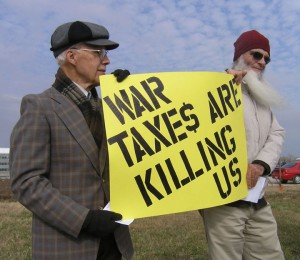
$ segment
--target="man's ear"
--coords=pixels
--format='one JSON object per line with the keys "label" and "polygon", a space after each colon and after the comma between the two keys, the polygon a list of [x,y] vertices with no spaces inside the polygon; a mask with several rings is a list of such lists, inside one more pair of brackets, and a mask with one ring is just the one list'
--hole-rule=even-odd
{"label": "man's ear", "polygon": [[74,66],[77,62],[76,55],[76,51],[71,49],[68,49],[66,52],[66,60],[67,62],[73,64]]}

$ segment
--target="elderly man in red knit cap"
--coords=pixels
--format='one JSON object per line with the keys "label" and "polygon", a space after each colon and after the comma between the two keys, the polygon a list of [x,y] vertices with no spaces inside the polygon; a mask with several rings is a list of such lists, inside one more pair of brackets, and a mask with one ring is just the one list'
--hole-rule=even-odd
{"label": "elderly man in red knit cap", "polygon": [[244,116],[247,142],[248,168],[246,175],[246,179],[249,190],[249,192],[253,192],[252,188],[259,182],[264,184],[260,191],[260,195],[258,201],[252,201],[249,197],[226,205],[205,209],[200,211],[204,222],[209,249],[209,254],[211,259],[220,260],[240,260],[261,259],[265,260],[270,259],[274,260],[284,259],[277,233],[277,225],[269,203],[264,199],[264,192],[267,182],[267,177],[272,171],[279,159],[284,139],[285,131],[278,123],[274,115],[271,110],[271,107],[282,105],[281,96],[268,84],[264,77],[264,72],[267,65],[270,61],[270,49],[269,40],[264,36],[255,30],[251,30],[241,34],[234,44],[235,49],[233,61],[233,69],[238,70],[245,70],[247,73],[241,84],[244,108]]}

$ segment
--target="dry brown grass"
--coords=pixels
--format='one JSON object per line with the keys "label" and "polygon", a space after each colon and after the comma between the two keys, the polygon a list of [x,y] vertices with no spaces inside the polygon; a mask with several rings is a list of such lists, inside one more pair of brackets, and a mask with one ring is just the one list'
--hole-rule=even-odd
{"label": "dry brown grass", "polygon": [[[178,260],[208,259],[207,254],[207,248],[202,220],[197,211],[193,211],[182,213],[141,219],[137,219],[130,225],[134,245],[136,253],[134,260],[146,259],[156,260],[180,259]],[[266,197],[272,206],[274,214],[278,224],[278,234],[287,260],[291,260],[300,259],[300,190],[300,185],[285,184],[281,190],[278,184],[274,183],[268,186]],[[31,213],[10,197],[10,200],[0,200],[0,260],[4,259],[15,260],[31,259]]]}
{"label": "dry brown grass", "polygon": [[18,260],[23,259],[30,259],[31,251],[31,235],[30,231],[31,227],[31,213],[20,204],[18,202],[6,201],[1,201],[0,204],[0,259]]}
{"label": "dry brown grass", "polygon": [[204,230],[201,218],[197,211],[193,211],[189,212],[175,214],[141,219],[135,220],[131,226],[131,231],[136,254],[134,259],[207,259],[207,250]]}
{"label": "dry brown grass", "polygon": [[10,180],[8,179],[0,179],[0,200],[6,199],[10,199],[14,197],[13,196],[10,188]]}
{"label": "dry brown grass", "polygon": [[19,203],[17,202],[6,202],[2,201],[4,202],[0,202],[1,208],[1,212],[2,220],[10,216],[11,215],[16,215],[27,212],[26,208]]}

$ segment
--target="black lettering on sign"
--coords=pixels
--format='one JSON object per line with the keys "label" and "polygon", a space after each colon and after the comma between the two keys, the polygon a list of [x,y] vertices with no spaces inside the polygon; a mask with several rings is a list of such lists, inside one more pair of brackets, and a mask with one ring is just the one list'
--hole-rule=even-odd
{"label": "black lettering on sign", "polygon": [[121,98],[120,98],[115,94],[114,93],[115,102],[113,102],[109,96],[104,97],[103,99],[115,115],[119,121],[123,124],[125,123],[125,120],[123,115],[123,111],[133,120],[136,118],[132,110],[133,110],[133,108],[128,96],[124,89],[119,91],[120,92]]}
{"label": "black lettering on sign", "polygon": [[[189,159],[184,150],[179,152],[181,162],[185,167],[186,171],[186,175],[180,179],[176,171],[170,158],[167,158],[164,162],[164,164],[160,163],[155,165],[155,171],[152,171],[152,168],[147,169],[145,174],[144,181],[141,174],[136,176],[135,175],[135,180],[141,194],[148,208],[150,206],[154,203],[151,198],[151,195],[160,200],[167,196],[172,194],[174,189],[178,190],[192,181],[201,176],[204,172],[202,168],[195,170],[196,167],[192,165]],[[151,184],[151,177],[155,178],[156,182],[156,186],[153,184]],[[199,161],[193,162],[197,164],[200,162]],[[163,190],[158,188],[159,187],[163,187]],[[180,172],[181,176],[184,173]],[[159,179],[157,177],[158,175]]]}
{"label": "black lettering on sign", "polygon": [[[179,152],[179,159],[174,157],[173,159],[168,158],[162,163],[157,163],[154,167],[147,169],[145,174],[140,174],[135,176],[135,180],[141,194],[148,208],[154,203],[153,199],[161,200],[167,196],[171,195],[174,191],[182,188],[212,169],[211,163],[216,166],[225,161],[228,156],[233,154],[236,150],[235,140],[232,136],[232,130],[230,126],[226,125],[218,132],[214,132],[214,140],[206,138],[202,141],[196,143],[199,153],[199,160],[191,161],[190,157],[186,153],[184,149]],[[212,174],[216,184],[219,194],[223,199],[228,197],[232,191],[232,183],[236,188],[241,182],[241,172],[238,167],[238,160],[234,157],[227,166],[222,167],[222,173],[217,173]],[[180,170],[180,178],[178,174],[178,169],[175,169],[172,160],[178,165],[179,162],[185,167],[185,174]],[[225,189],[222,185],[224,179],[226,185]],[[154,178],[156,184],[152,183]],[[201,168],[204,163],[205,168]]]}
{"label": "black lettering on sign", "polygon": [[[138,162],[142,161],[142,157],[147,154],[151,156],[152,154],[153,156],[154,152],[149,145],[138,131],[133,127],[130,129],[133,137],[133,141],[134,145],[135,153],[137,161]],[[141,146],[142,146],[144,150],[141,150]]]}
{"label": "black lettering on sign", "polygon": [[108,139],[108,143],[111,145],[115,143],[117,143],[118,144],[123,155],[126,161],[128,166],[133,166],[133,162],[129,152],[124,142],[124,139],[128,137],[128,135],[126,131],[124,131]]}
{"label": "black lettering on sign", "polygon": [[168,147],[172,145],[171,141],[170,141],[161,133],[160,128],[160,116],[155,116],[154,119],[154,124],[152,124],[148,121],[143,122],[143,125],[153,134],[155,142],[156,153],[160,151],[161,151],[161,143],[164,144],[165,147]]}
{"label": "black lettering on sign", "polygon": [[222,105],[222,109],[223,109],[225,115],[228,115],[228,111],[227,108],[228,108],[232,111],[234,111],[234,109],[231,103],[230,104],[231,94],[231,90],[228,85],[224,84],[222,86],[217,89],[220,100]]}
{"label": "black lettering on sign", "polygon": [[143,143],[146,144],[143,146],[147,149],[143,149],[137,139],[133,138],[132,137],[134,149],[137,161],[138,162],[142,161],[143,155],[144,157],[147,153],[146,152],[148,149],[148,154],[153,154],[153,152],[150,147],[147,143]]}
{"label": "black lettering on sign", "polygon": [[152,205],[152,201],[147,192],[147,190],[154,195],[157,199],[162,200],[160,199],[164,198],[162,194],[151,184],[151,173],[152,169],[147,169],[144,183],[140,175],[135,176],[135,179],[139,189],[142,195],[147,206],[148,206]]}
{"label": "black lettering on sign", "polygon": [[237,99],[237,89],[233,87],[234,80],[230,80],[232,81],[229,81],[231,91],[233,95],[235,103],[235,106],[238,107],[241,105],[241,100]]}
{"label": "black lettering on sign", "polygon": [[[206,137],[204,140],[205,144],[205,146],[202,141],[197,142],[198,149],[207,171],[211,170],[210,159],[215,167],[219,164],[217,157],[221,158],[222,163],[227,157],[227,155],[230,155],[235,152],[236,148],[236,146],[235,141],[233,137],[230,138],[230,134],[232,133],[232,129],[229,125],[225,125],[219,132],[215,132],[214,135],[214,140],[212,140]],[[207,156],[207,150],[208,150],[210,157]]]}
{"label": "black lettering on sign", "polygon": [[129,89],[131,90],[134,107],[134,108],[136,115],[137,118],[143,115],[142,114],[142,113],[147,110],[150,112],[154,111],[154,109],[144,96],[133,86],[132,85]]}
{"label": "black lettering on sign", "polygon": [[215,123],[217,118],[223,118],[224,116],[215,99],[211,92],[206,93],[208,94],[209,104],[211,120],[212,123]]}
{"label": "black lettering on sign", "polygon": [[156,83],[157,86],[158,87],[153,90],[154,95],[150,92],[148,87],[146,87],[146,83],[142,85],[149,96],[153,102],[154,106],[155,104],[156,109],[160,108],[160,105],[157,98],[155,97],[157,97],[163,101],[167,104],[171,103],[171,100],[163,94],[164,86],[161,80],[157,77],[153,77],[155,76],[148,78],[147,81],[149,84],[154,83]]}
{"label": "black lettering on sign", "polygon": [[[221,173],[221,176],[225,179],[226,187],[225,189],[222,187],[220,179],[218,173],[214,173],[213,176],[219,192],[220,196],[224,199],[228,197],[231,193],[232,190],[231,185],[231,178],[228,176],[227,169],[224,165],[222,168],[223,177]],[[236,157],[234,157],[229,163],[228,168],[229,166],[229,170],[231,177],[236,177],[237,175],[238,179],[237,180],[235,179],[233,180],[233,184],[236,188],[241,182],[241,170],[238,168],[234,169],[233,166],[239,163]]]}
{"label": "black lettering on sign", "polygon": [[232,177],[236,177],[237,175],[238,179],[233,181],[234,186],[237,187],[241,182],[242,177],[241,172],[242,171],[238,168],[234,169],[233,167],[238,164],[238,160],[235,156],[230,162],[229,165],[229,169]]}
{"label": "black lettering on sign", "polygon": [[[217,88],[217,93],[215,93],[215,95],[210,91],[207,93],[209,102],[209,105],[211,120],[212,123],[215,123],[218,118],[221,119],[230,113],[229,112],[229,111],[233,112],[241,103],[241,101],[236,99],[237,91],[234,87],[232,81],[233,80],[229,81],[229,86],[228,84],[224,84],[221,86]],[[221,106],[219,106],[217,100],[219,100],[221,104]]]}
{"label": "black lettering on sign", "polygon": [[196,133],[197,127],[198,129],[200,125],[198,117],[194,114],[189,114],[187,113],[188,109],[190,111],[194,109],[194,108],[191,104],[187,104],[183,103],[183,105],[180,109],[179,111],[181,116],[183,120],[187,122],[193,120],[193,123],[190,125],[186,126],[186,129],[189,131],[194,131]]}
{"label": "black lettering on sign", "polygon": [[[104,101],[115,115],[121,124],[125,124],[125,118],[123,114],[124,113],[126,114],[133,120],[142,116],[143,112],[147,111],[151,112],[161,107],[159,101],[162,101],[167,104],[171,103],[171,100],[163,94],[164,86],[160,79],[156,77],[149,77],[146,81],[142,81],[141,84],[145,92],[146,93],[141,93],[136,87],[132,86],[128,87],[130,91],[129,96],[125,90],[119,90],[120,97],[114,92],[114,101],[108,96],[103,98]],[[149,85],[151,83],[155,84],[156,88],[151,89]],[[146,97],[150,98],[152,104],[148,101]]]}
{"label": "black lettering on sign", "polygon": [[[188,138],[187,131],[197,132],[197,128],[200,126],[199,121],[196,115],[189,111],[193,109],[192,105],[183,103],[183,105],[180,109],[180,115],[175,108],[159,115],[154,116],[153,123],[146,119],[138,129],[135,127],[130,128],[130,139],[127,132],[123,132],[113,137],[108,138],[108,142],[110,145],[117,144],[120,148],[128,166],[130,167],[137,163],[141,162],[146,155],[151,156],[161,151],[162,147],[170,147],[171,145]],[[134,155],[130,155],[129,150],[126,146],[128,142],[132,142],[134,150],[136,161],[133,161]],[[184,128],[183,122],[187,122],[188,125]],[[183,121],[181,117],[185,117]],[[151,138],[149,141],[149,133]],[[147,135],[148,140],[145,139]],[[125,137],[126,139],[127,143],[125,143]]]}
{"label": "black lettering on sign", "polygon": [[163,169],[161,165],[160,164],[156,164],[155,167],[157,171],[160,178],[162,184],[163,184],[166,194],[168,195],[172,193],[172,191],[167,179],[167,178]]}
{"label": "black lettering on sign", "polygon": [[[177,135],[176,137],[175,129],[176,129],[182,126],[182,122],[179,120],[178,120],[173,123],[170,121],[170,117],[177,115],[177,112],[175,108],[165,113],[163,113],[162,116],[163,119],[168,131],[173,143],[174,144],[178,142]],[[179,136],[179,140],[183,140],[188,137],[187,136],[187,135],[188,134],[184,133]]]}
{"label": "black lettering on sign", "polygon": [[228,197],[230,195],[231,191],[231,186],[229,180],[229,179],[225,165],[224,167],[223,165],[222,170],[223,176],[225,179],[227,187],[227,189],[228,190],[224,191],[220,182],[219,177],[217,173],[214,173],[213,176],[217,186],[220,196],[224,199]]}
{"label": "black lettering on sign", "polygon": [[204,173],[203,169],[200,169],[194,172],[186,154],[184,150],[183,149],[180,153],[180,155],[187,171],[189,176],[190,180],[194,180],[195,178],[200,176]]}
{"label": "black lettering on sign", "polygon": [[[236,150],[236,144],[234,138],[230,138],[229,141],[229,143],[226,137],[226,134],[228,134],[232,132],[232,130],[231,126],[227,125],[221,129],[220,134],[222,141],[222,142],[224,145],[225,150],[227,155],[229,155],[233,154]],[[229,144],[230,142],[230,146]]]}
{"label": "black lettering on sign", "polygon": [[170,175],[174,184],[177,190],[178,189],[181,187],[181,186],[176,172],[174,168],[170,159],[169,158],[165,160],[167,166],[170,173]]}

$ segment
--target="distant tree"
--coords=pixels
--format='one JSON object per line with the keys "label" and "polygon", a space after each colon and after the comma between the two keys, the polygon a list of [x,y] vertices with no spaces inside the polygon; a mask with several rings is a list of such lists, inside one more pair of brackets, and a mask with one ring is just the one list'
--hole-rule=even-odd
{"label": "distant tree", "polygon": [[293,162],[293,161],[297,160],[295,156],[289,155],[287,156],[281,156],[278,163],[279,165],[283,165],[283,163]]}

